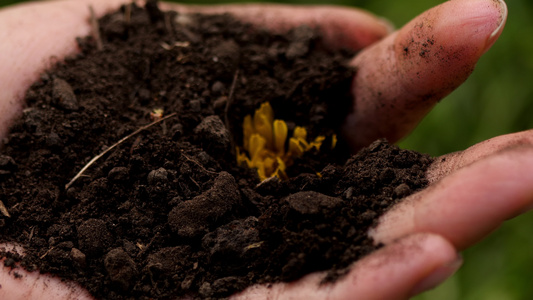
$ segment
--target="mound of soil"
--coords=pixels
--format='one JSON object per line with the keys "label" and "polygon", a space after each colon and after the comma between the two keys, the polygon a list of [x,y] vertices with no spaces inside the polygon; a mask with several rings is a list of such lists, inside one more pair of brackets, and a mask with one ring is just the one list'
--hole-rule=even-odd
{"label": "mound of soil", "polygon": [[[161,12],[152,0],[144,9],[131,4],[98,20],[101,40],[91,37],[79,39],[81,53],[62,62],[41,76],[26,94],[27,107],[7,138],[0,153],[0,199],[6,208],[0,217],[1,241],[20,244],[27,250],[24,258],[12,252],[2,252],[6,266],[37,270],[78,282],[97,298],[114,299],[167,299],[185,295],[195,298],[223,298],[253,284],[295,280],[310,272],[327,271],[327,280],[333,280],[344,273],[351,263],[378,248],[366,233],[380,215],[404,197],[426,186],[425,171],[431,161],[429,157],[378,141],[350,157],[341,141],[336,146],[308,152],[289,169],[290,180],[269,179],[260,183],[256,171],[236,165],[235,146],[242,143],[242,120],[263,102],[270,101],[277,118],[286,120],[290,129],[297,125],[306,127],[310,137],[334,134],[352,105],[349,90],[354,71],[344,66],[353,53],[331,52],[321,45],[320,35],[308,27],[298,27],[285,34],[273,34],[240,22],[227,15],[187,15]],[[65,186],[94,157],[114,145],[113,149],[98,159],[75,182]]]}

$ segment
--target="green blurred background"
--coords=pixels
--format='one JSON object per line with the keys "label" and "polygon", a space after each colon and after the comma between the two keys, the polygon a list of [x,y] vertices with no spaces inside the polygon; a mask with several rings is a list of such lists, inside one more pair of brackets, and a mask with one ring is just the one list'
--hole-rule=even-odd
{"label": "green blurred background", "polygon": [[[464,149],[478,142],[499,135],[533,128],[533,120],[530,116],[533,112],[533,17],[533,0],[508,0],[509,15],[506,27],[502,35],[493,47],[480,61],[471,77],[459,88],[445,99],[427,116],[413,133],[400,143],[401,147],[428,153],[435,156]],[[499,300],[533,299],[533,215],[530,213],[509,221],[482,242],[463,253],[466,262],[460,271],[439,288],[416,297],[417,300],[438,299]],[[399,27],[425,10],[442,2],[435,0],[406,0],[402,1],[384,0],[342,0],[324,1],[302,0],[271,1],[272,2],[308,4],[336,4],[360,7],[387,18]],[[199,4],[221,3],[221,1],[199,1],[180,1]],[[0,0],[0,6],[21,2],[20,0]]]}

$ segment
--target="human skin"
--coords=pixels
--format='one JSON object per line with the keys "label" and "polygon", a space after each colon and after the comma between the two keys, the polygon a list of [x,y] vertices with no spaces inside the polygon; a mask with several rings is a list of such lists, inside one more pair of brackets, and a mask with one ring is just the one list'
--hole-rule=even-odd
{"label": "human skin", "polygon": [[[460,265],[461,260],[457,252],[475,243],[506,220],[529,209],[533,203],[533,132],[523,132],[489,140],[464,151],[437,158],[428,172],[430,187],[411,196],[382,217],[380,225],[369,233],[387,246],[355,263],[347,276],[333,284],[319,285],[322,274],[310,274],[297,282],[253,287],[234,297],[238,299],[287,299],[292,297],[314,299],[404,299],[436,285],[452,274]],[[333,48],[346,47],[362,51],[351,61],[358,69],[353,86],[355,113],[349,116],[344,127],[344,136],[355,150],[380,136],[395,141],[406,135],[435,104],[459,85],[469,76],[479,58],[490,48],[502,31],[507,14],[505,3],[495,0],[451,0],[421,15],[397,31],[392,31],[388,24],[365,12],[348,8],[330,7],[302,7],[271,5],[234,5],[199,7],[165,4],[165,8],[174,8],[184,12],[230,12],[242,19],[278,32],[300,24],[320,27],[325,37],[325,44]],[[22,110],[24,92],[46,67],[77,50],[74,37],[90,34],[88,5],[92,5],[98,16],[126,2],[121,0],[80,0],[31,3],[0,10],[0,112],[0,135],[5,134],[10,122]],[[5,267],[0,266],[0,299],[91,299],[83,290],[44,275]],[[21,278],[14,278],[13,272],[21,274]]]}

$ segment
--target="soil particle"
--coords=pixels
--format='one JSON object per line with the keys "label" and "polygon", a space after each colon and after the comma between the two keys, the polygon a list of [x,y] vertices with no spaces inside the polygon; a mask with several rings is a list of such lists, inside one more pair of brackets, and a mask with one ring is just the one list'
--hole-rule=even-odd
{"label": "soil particle", "polygon": [[5,175],[7,175],[13,172],[17,167],[17,165],[13,158],[9,156],[4,155],[0,155],[0,176]]}
{"label": "soil particle", "polygon": [[167,170],[163,168],[158,168],[160,169],[150,171],[150,172],[147,177],[147,181],[150,185],[163,184],[168,181],[168,174]]}
{"label": "soil particle", "polygon": [[202,247],[210,253],[210,263],[215,264],[222,269],[232,269],[232,273],[238,273],[246,271],[247,266],[243,265],[239,262],[243,259],[248,260],[256,255],[255,249],[261,246],[262,243],[257,228],[259,220],[255,217],[248,217],[247,219],[235,220],[218,228],[210,233],[205,235],[202,240]]}
{"label": "soil particle", "polygon": [[129,171],[127,167],[114,167],[114,168],[110,170],[107,177],[109,181],[109,182],[116,183],[122,183],[126,182],[129,178]]}
{"label": "soil particle", "polygon": [[110,277],[111,281],[115,284],[119,286],[122,290],[126,290],[130,288],[132,279],[137,276],[137,269],[135,263],[129,255],[121,248],[115,248],[110,251],[105,255],[104,262],[105,268]]}
{"label": "soil particle", "polygon": [[215,180],[212,188],[191,200],[182,202],[172,209],[168,217],[169,227],[180,236],[190,238],[206,234],[211,227],[222,221],[223,217],[229,213],[233,206],[240,202],[240,194],[237,192],[238,188],[232,175],[226,172],[222,172]]}
{"label": "soil particle", "polygon": [[410,188],[407,184],[403,183],[399,185],[394,189],[394,195],[399,198],[402,198],[411,194],[412,193]]}
{"label": "soil particle", "polygon": [[[187,15],[160,11],[155,1],[148,1],[145,9],[132,4],[99,20],[102,46],[100,51],[93,37],[79,38],[80,54],[66,59],[42,75],[26,94],[27,107],[14,125],[0,152],[0,200],[12,217],[0,216],[3,242],[17,243],[26,249],[24,258],[11,251],[0,252],[6,266],[37,270],[77,282],[98,299],[127,299],[224,298],[253,284],[295,280],[311,272],[325,271],[325,281],[332,281],[346,273],[351,263],[379,248],[366,234],[384,212],[403,198],[427,186],[425,171],[432,160],[428,156],[404,150],[380,140],[350,157],[341,139],[333,149],[330,142],[352,107],[350,92],[355,70],[345,67],[354,54],[347,51],[331,52],[322,45],[320,36],[309,27],[298,27],[284,34],[273,34],[237,21],[228,15]],[[320,150],[307,152],[288,168],[289,180],[274,178],[259,182],[256,171],[237,165],[233,150],[242,143],[242,120],[266,101],[271,103],[276,118],[287,121],[290,132],[296,126],[306,127],[310,139],[322,134],[327,137]],[[149,128],[122,143],[92,165],[67,191],[64,187],[92,158],[157,117],[156,111],[177,115]]]}
{"label": "soil particle", "polygon": [[70,256],[73,262],[81,269],[85,268],[86,266],[86,255],[78,249],[76,248],[72,248],[70,254]]}
{"label": "soil particle", "polygon": [[77,229],[78,243],[80,250],[89,255],[92,256],[101,254],[112,242],[112,237],[104,221],[99,219],[89,219],[83,222]]}
{"label": "soil particle", "polygon": [[53,81],[53,97],[57,106],[67,111],[75,111],[79,109],[78,101],[74,92],[69,84],[64,80],[56,77]]}
{"label": "soil particle", "polygon": [[6,258],[4,262],[4,266],[9,268],[13,268],[17,265],[15,265],[16,261],[12,258]]}
{"label": "soil particle", "polygon": [[303,215],[312,215],[317,214],[321,212],[325,209],[333,209],[339,206],[343,201],[338,198],[330,197],[326,195],[312,191],[305,191],[296,193],[289,196],[284,199],[288,204],[291,209]]}
{"label": "soil particle", "polygon": [[191,252],[191,248],[188,246],[178,246],[174,247],[170,247],[164,248],[155,253],[148,256],[147,260],[146,269],[152,273],[152,277],[158,274],[174,273],[182,270],[186,266],[190,264],[190,262],[187,262],[186,258],[190,256]]}
{"label": "soil particle", "polygon": [[231,150],[231,145],[230,134],[223,122],[219,117],[214,115],[215,116],[209,116],[203,119],[200,123],[194,130],[198,142],[207,153],[214,157],[218,157],[221,154],[226,153]]}

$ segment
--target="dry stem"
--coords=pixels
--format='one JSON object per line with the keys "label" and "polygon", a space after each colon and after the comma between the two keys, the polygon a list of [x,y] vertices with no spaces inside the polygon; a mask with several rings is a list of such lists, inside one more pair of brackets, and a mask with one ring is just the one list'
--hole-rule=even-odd
{"label": "dry stem", "polygon": [[239,69],[237,69],[234,74],[233,80],[230,89],[225,107],[224,112],[224,119],[225,125],[229,133],[230,137],[230,142],[232,146],[231,148],[232,154],[233,152],[235,147],[235,143],[231,128],[230,129],[229,116],[229,110],[234,98],[234,93],[239,74]]}
{"label": "dry stem", "polygon": [[55,249],[54,245],[53,247],[52,247],[45,252],[40,258],[40,259],[44,259],[51,251]]}
{"label": "dry stem", "polygon": [[130,4],[126,4],[125,9],[124,15],[124,19],[125,23],[129,25],[131,21],[132,3],[128,3]]}
{"label": "dry stem", "polygon": [[[191,158],[187,155],[182,152],[182,156],[186,158],[189,161],[195,164],[199,167],[204,171],[208,173],[215,174],[219,174],[216,172],[210,171],[208,170],[201,164],[197,161]],[[196,182],[195,183],[198,185]]]}
{"label": "dry stem", "polygon": [[65,185],[65,190],[67,190],[78,178],[82,176],[85,171],[95,162],[100,158],[110,151],[130,138],[144,130],[145,130],[165,120],[175,116],[176,114],[177,113],[172,113],[172,114],[146,125],[138,129],[134,132],[123,138],[96,156],[87,163],[82,169],[69,183]]}
{"label": "dry stem", "polygon": [[92,29],[94,39],[95,39],[97,50],[102,50],[103,48],[103,43],[100,35],[99,24],[98,20],[96,17],[94,10],[92,6],[89,6],[90,14],[90,21]]}

